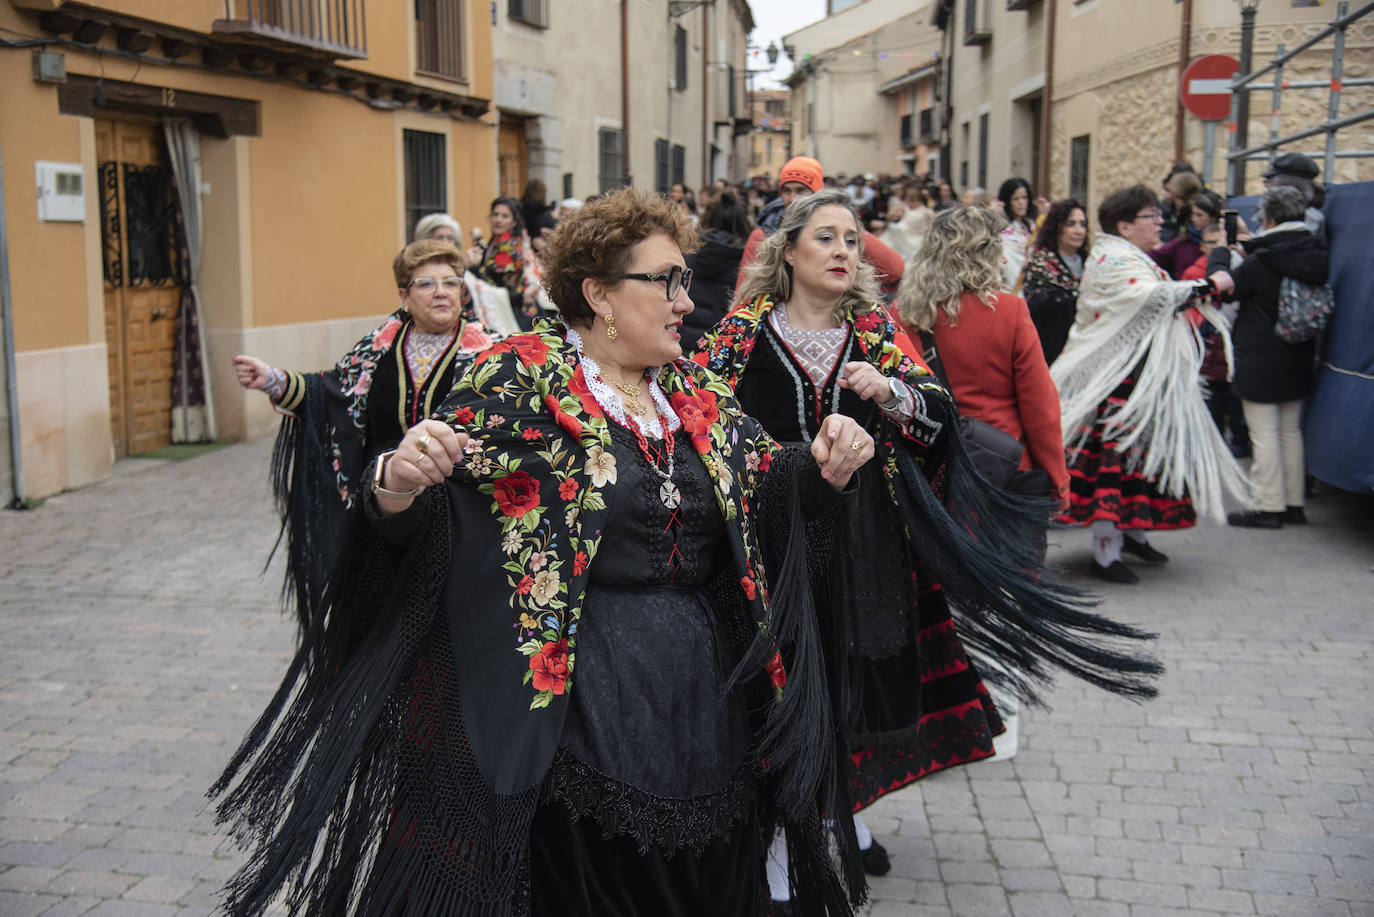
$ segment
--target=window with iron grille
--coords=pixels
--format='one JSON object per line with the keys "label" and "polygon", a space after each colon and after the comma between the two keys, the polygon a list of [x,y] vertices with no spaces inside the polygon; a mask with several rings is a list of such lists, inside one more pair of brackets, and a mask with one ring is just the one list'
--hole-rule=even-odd
{"label": "window with iron grille", "polygon": [[447,211],[445,160],[445,134],[406,129],[403,132],[406,238],[411,240],[415,225],[422,216],[432,213]]}
{"label": "window with iron grille", "polygon": [[933,123],[933,108],[924,108],[919,113],[919,130],[921,139],[928,139],[934,136]]}
{"label": "window with iron grille", "polygon": [[417,69],[426,73],[456,79],[463,78],[463,56],[462,5],[461,0],[414,0],[417,52]]}
{"label": "window with iron grille", "polygon": [[990,126],[990,116],[987,112],[979,116],[978,143],[978,185],[986,189],[988,185],[988,149]]}
{"label": "window with iron grille", "polygon": [[660,193],[667,193],[670,189],[671,148],[668,140],[661,139],[655,139],[655,188]]}
{"label": "window with iron grille", "polygon": [[675,89],[680,92],[686,90],[688,84],[687,31],[681,26],[675,26],[674,39]]}
{"label": "window with iron grille", "polygon": [[676,144],[672,146],[671,157],[671,181],[674,183],[685,183],[685,146]]}
{"label": "window with iron grille", "polygon": [[547,29],[549,25],[549,0],[508,0],[507,14],[510,19],[521,22],[534,27]]}
{"label": "window with iron grille", "polygon": [[901,116],[900,123],[900,135],[899,144],[902,148],[913,146],[913,137],[911,132],[912,122],[912,117],[910,114]]}
{"label": "window with iron grille", "polygon": [[599,160],[599,192],[603,194],[616,188],[622,187],[628,183],[625,158],[624,133],[621,129],[609,128],[601,128],[598,132]]}
{"label": "window with iron grille", "polygon": [[573,173],[563,173],[562,178],[562,187],[563,191],[562,196],[565,199],[573,197],[573,187],[574,177]]}
{"label": "window with iron grille", "polygon": [[736,73],[735,68],[731,65],[727,65],[728,77],[728,117],[733,120],[736,116],[737,111],[736,92]]}
{"label": "window with iron grille", "polygon": [[1088,197],[1088,183],[1090,160],[1090,135],[1083,135],[1071,139],[1070,162],[1070,178],[1069,197],[1085,202]]}

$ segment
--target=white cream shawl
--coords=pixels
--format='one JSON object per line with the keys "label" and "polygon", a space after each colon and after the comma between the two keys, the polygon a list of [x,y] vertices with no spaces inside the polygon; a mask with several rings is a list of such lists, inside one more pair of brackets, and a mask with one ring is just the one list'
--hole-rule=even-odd
{"label": "white cream shawl", "polygon": [[[1074,328],[1050,372],[1060,394],[1062,430],[1066,447],[1078,446],[1086,436],[1080,431],[1092,424],[1099,404],[1139,365],[1128,401],[1106,415],[1106,433],[1122,452],[1136,445],[1144,451],[1143,466],[1138,470],[1174,498],[1190,494],[1199,510],[1224,523],[1223,491],[1228,491],[1245,507],[1250,503],[1248,482],[1213,423],[1205,404],[1205,384],[1200,376],[1204,345],[1199,333],[1177,310],[1194,294],[1194,283],[1172,281],[1140,248],[1119,236],[1100,234],[1084,265]],[[1196,305],[1223,337],[1228,363],[1232,362],[1228,321],[1207,301]]]}

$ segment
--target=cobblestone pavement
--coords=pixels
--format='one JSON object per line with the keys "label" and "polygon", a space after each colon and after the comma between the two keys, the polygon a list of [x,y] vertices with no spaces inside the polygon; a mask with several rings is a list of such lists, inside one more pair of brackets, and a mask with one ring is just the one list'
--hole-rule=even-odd
{"label": "cobblestone pavement", "polygon": [[[1052,710],[1022,711],[1018,756],[945,772],[883,800],[865,814],[893,858],[893,874],[873,881],[873,917],[959,915],[1153,917],[1157,915],[1374,915],[1374,643],[1374,523],[1368,503],[1328,491],[1308,507],[1312,526],[1273,532],[1204,527],[1154,539],[1174,559],[1166,568],[1142,569],[1139,587],[1110,587],[1104,607],[1114,615],[1159,629],[1159,651],[1169,668],[1158,701],[1138,706],[1068,683],[1051,693]],[[207,914],[241,854],[213,827],[202,794],[279,679],[294,639],[292,624],[277,611],[278,569],[260,575],[276,531],[265,482],[269,443],[260,440],[178,463],[122,462],[112,482],[52,499],[34,512],[0,512],[0,917]],[[1051,552],[1073,575],[1087,566],[1086,534],[1072,531]]]}

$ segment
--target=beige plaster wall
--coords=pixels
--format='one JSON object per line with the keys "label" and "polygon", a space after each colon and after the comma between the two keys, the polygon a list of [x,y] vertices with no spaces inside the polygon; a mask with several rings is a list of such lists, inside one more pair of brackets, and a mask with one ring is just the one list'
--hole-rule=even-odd
{"label": "beige plaster wall", "polygon": [[16,352],[15,364],[19,396],[19,413],[25,494],[29,497],[41,497],[66,489],[93,483],[109,476],[114,456],[110,431],[106,346],[102,343]]}

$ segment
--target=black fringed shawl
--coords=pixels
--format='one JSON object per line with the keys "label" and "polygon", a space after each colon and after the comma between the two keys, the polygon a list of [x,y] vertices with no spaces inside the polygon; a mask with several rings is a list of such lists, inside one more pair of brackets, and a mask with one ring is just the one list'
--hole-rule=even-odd
{"label": "black fringed shawl", "polygon": [[[889,496],[899,510],[912,556],[922,559],[940,582],[966,649],[974,657],[998,663],[981,667],[985,677],[996,681],[1004,674],[1018,693],[1031,703],[1039,700],[1037,688],[1049,681],[1053,666],[1102,688],[1131,698],[1150,698],[1157,693],[1153,681],[1163,667],[1131,645],[1154,636],[1088,611],[1092,603],[1078,590],[1045,578],[1034,533],[1043,529],[1053,512],[1052,504],[992,487],[977,471],[956,434],[958,413],[950,394],[895,346],[896,327],[875,303],[873,310],[849,316],[862,357],[885,375],[904,381],[916,395],[916,420],[903,428],[875,410],[872,431]],[[737,385],[759,343],[774,300],[766,296],[738,305],[700,341],[693,359]]]}
{"label": "black fringed shawl", "polygon": [[473,315],[464,287],[463,311],[453,339],[426,380],[415,386],[404,364],[403,342],[414,326],[407,311],[398,309],[356,343],[332,369],[316,373],[287,372],[287,385],[275,407],[284,415],[273,450],[270,480],[282,525],[277,544],[285,540],[287,564],[282,594],[295,604],[302,634],[323,598],[326,578],[338,556],[347,509],[356,504],[361,471],[378,454],[394,447],[409,426],[431,413],[445,398],[462,369],[478,351],[496,339]]}
{"label": "black fringed shawl", "polygon": [[[447,485],[428,489],[410,512],[379,524],[409,526],[402,550],[356,518],[323,614],[314,620],[276,695],[210,792],[221,797],[217,817],[253,848],[248,864],[228,883],[226,908],[233,915],[260,914],[283,889],[291,913],[378,915],[521,914],[529,902],[528,832],[541,784],[558,744],[576,677],[577,626],[583,594],[617,476],[606,420],[588,390],[576,354],[555,325],[511,337],[480,356],[460,380],[446,406],[448,422],[473,437]],[[739,408],[722,380],[681,360],[659,377],[715,487],[733,559],[729,592],[757,635],[732,678],[763,692],[757,741],[773,822],[785,826],[799,899],[809,915],[848,915],[863,895],[862,876],[844,886],[831,867],[816,801],[835,791],[836,758],[814,610],[805,573],[807,551],[799,490],[809,458],[804,449],[781,449]],[[781,572],[768,578],[765,558]]]}

